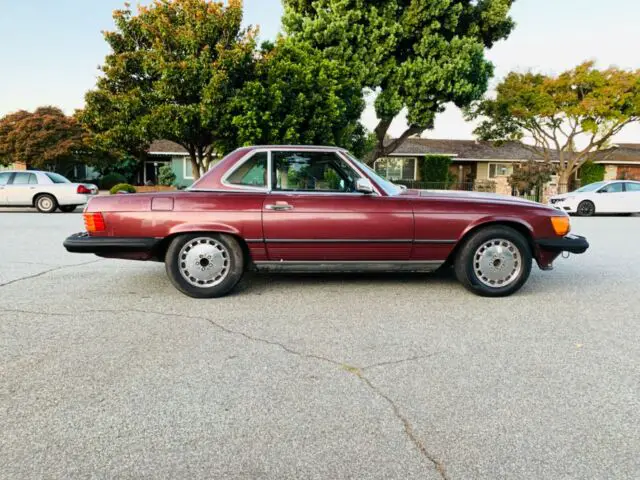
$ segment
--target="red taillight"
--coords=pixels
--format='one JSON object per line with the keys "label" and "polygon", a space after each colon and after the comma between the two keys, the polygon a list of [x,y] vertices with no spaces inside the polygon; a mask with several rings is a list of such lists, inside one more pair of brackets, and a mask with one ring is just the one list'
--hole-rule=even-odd
{"label": "red taillight", "polygon": [[78,185],[77,190],[77,194],[90,194],[92,193],[91,189],[88,188],[84,185]]}
{"label": "red taillight", "polygon": [[87,232],[100,232],[106,229],[104,218],[100,212],[86,212],[83,214],[85,226]]}

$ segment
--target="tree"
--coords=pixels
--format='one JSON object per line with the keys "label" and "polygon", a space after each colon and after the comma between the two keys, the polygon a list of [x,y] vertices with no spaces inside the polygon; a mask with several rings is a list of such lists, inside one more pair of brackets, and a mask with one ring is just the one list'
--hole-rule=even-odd
{"label": "tree", "polygon": [[545,184],[551,180],[553,172],[551,164],[532,160],[516,166],[513,173],[509,178],[509,184],[514,188],[520,192],[529,192],[535,189],[541,189]]}
{"label": "tree", "polygon": [[481,139],[500,142],[512,140],[525,140],[525,147],[531,150],[539,160],[555,164],[560,184],[567,185],[572,174],[576,171],[597,152],[607,148],[611,139],[626,126],[640,119],[640,71],[626,71],[616,68],[597,70],[592,62],[587,62],[557,76],[550,76],[532,73],[511,73],[498,85],[496,97],[485,99],[473,105],[468,112],[468,118],[483,118],[475,132]]}
{"label": "tree", "polygon": [[[452,102],[462,107],[483,96],[494,68],[484,57],[484,50],[509,34],[514,25],[508,14],[513,0],[344,0],[284,0],[285,6],[284,24],[288,34],[322,51],[327,58],[339,59],[349,67],[350,75],[359,82],[361,88],[376,91],[375,110],[379,121],[375,129],[377,142],[372,159],[390,154],[407,138],[433,127],[436,114],[443,111],[445,104]],[[387,134],[392,121],[406,108],[409,127],[395,140],[388,140]]]}
{"label": "tree", "polygon": [[[230,150],[240,145],[263,144],[309,144],[338,145],[351,149],[358,155],[366,146],[366,131],[359,121],[364,105],[359,84],[352,79],[346,66],[339,62],[324,57],[307,45],[290,39],[280,38],[274,44],[266,43],[256,55],[251,76],[236,92],[231,93],[231,107],[228,111],[209,109],[210,114],[215,117],[211,122],[221,125],[228,125],[226,150]],[[223,96],[229,89],[215,85],[214,91]]]}
{"label": "tree", "polygon": [[241,30],[242,12],[242,0],[229,0],[228,4],[203,0],[156,0],[149,6],[139,6],[135,16],[128,6],[113,13],[117,30],[103,33],[112,51],[105,60],[96,89],[87,93],[85,110],[81,114],[82,121],[97,135],[96,142],[104,148],[133,153],[143,151],[153,139],[169,139],[183,146],[189,152],[195,179],[207,169],[219,141],[226,136],[224,126],[216,123],[216,116],[210,112],[226,111],[228,102],[233,98],[226,93],[236,90],[244,81],[244,71],[251,71],[255,46],[255,30]]}
{"label": "tree", "polygon": [[17,162],[23,162],[33,168],[55,168],[60,162],[73,159],[74,155],[84,147],[85,135],[81,126],[74,117],[67,116],[57,107],[47,106],[37,108],[34,112],[30,112],[22,110],[8,115],[0,119],[0,165],[7,165]]}

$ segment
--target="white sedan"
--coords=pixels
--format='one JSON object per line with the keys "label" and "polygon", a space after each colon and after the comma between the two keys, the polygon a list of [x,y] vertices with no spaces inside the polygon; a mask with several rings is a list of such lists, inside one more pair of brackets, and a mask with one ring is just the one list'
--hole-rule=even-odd
{"label": "white sedan", "polygon": [[98,193],[98,189],[95,185],[87,184],[72,183],[61,175],[51,172],[26,170],[18,171],[0,171],[0,207],[35,207],[42,213],[52,213],[58,208],[63,212],[72,212],[79,206],[86,204],[89,198]]}
{"label": "white sedan", "polygon": [[598,213],[640,213],[640,181],[628,181],[614,180],[612,181],[602,181],[586,185],[572,192],[551,197],[549,202],[554,208],[582,216],[591,216]]}

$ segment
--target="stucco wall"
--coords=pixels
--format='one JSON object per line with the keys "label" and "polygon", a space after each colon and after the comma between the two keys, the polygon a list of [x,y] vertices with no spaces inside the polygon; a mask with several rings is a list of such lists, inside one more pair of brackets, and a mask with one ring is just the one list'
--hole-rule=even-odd
{"label": "stucco wall", "polygon": [[481,180],[487,180],[489,177],[488,166],[488,162],[478,162],[477,165],[477,170],[476,179]]}
{"label": "stucco wall", "polygon": [[605,167],[604,180],[613,180],[617,179],[617,166],[613,165],[606,165]]}

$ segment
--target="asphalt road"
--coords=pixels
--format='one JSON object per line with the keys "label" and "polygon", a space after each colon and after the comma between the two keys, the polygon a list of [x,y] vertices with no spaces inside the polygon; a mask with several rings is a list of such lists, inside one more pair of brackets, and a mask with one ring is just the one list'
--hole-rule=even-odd
{"label": "asphalt road", "polygon": [[504,300],[473,297],[447,275],[248,276],[235,294],[219,300],[193,300],[178,293],[167,280],[162,264],[107,260],[66,253],[61,244],[66,235],[83,229],[80,214],[0,213],[0,478],[13,480],[38,478],[447,479],[485,479],[640,478],[640,217],[573,219],[574,232],[588,236],[593,247],[584,255],[558,260],[554,272],[535,271],[520,293]]}

